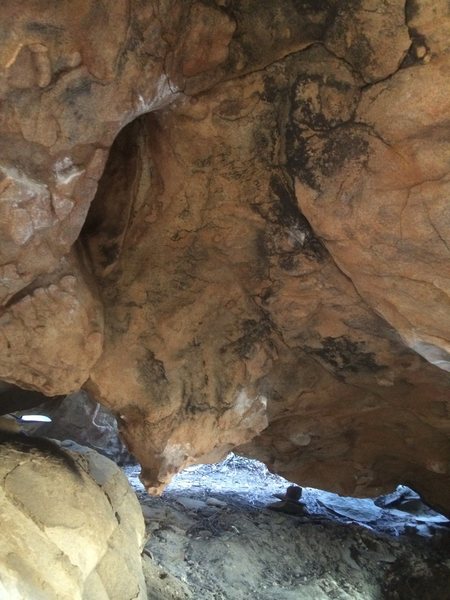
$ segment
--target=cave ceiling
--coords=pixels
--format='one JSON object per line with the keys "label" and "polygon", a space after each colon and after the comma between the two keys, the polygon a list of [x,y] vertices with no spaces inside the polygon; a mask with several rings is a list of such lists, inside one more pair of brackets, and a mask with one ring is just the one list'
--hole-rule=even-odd
{"label": "cave ceiling", "polygon": [[355,495],[377,494],[404,482],[419,490],[433,503],[450,510],[450,101],[449,4],[444,0],[273,1],[145,1],[45,0],[1,3],[0,14],[0,380],[53,397],[83,388],[117,415],[123,437],[143,466],[142,478],[149,490],[160,490],[178,470],[191,463],[217,460],[232,448],[263,460],[270,468],[297,482]]}

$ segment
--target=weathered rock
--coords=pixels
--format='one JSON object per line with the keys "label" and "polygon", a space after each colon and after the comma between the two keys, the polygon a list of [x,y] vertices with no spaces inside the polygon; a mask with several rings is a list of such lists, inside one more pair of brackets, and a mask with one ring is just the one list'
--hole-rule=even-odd
{"label": "weathered rock", "polygon": [[75,11],[72,3],[47,4],[37,15],[31,2],[18,14],[3,8],[1,136],[5,150],[0,167],[4,176],[0,209],[4,349],[0,363],[0,378],[50,394],[67,393],[85,384],[94,398],[121,415],[122,435],[143,466],[143,478],[149,488],[161,488],[177,470],[192,462],[215,460],[237,445],[293,480],[353,494],[379,494],[403,482],[417,488],[433,503],[450,509],[449,370],[450,345],[448,172],[448,7],[445,0],[409,2],[335,2],[164,2],[102,8],[86,0]]}
{"label": "weathered rock", "polygon": [[[433,62],[401,70],[385,82],[371,86],[363,92],[353,121],[328,131],[316,133],[305,143],[308,156],[308,179],[299,170],[296,191],[299,205],[329,249],[334,259],[368,303],[396,329],[408,346],[442,369],[450,370],[450,271],[449,250],[450,214],[448,208],[449,181],[447,168],[450,154],[448,115],[450,104],[446,91],[450,68],[450,61],[437,57]],[[320,108],[314,118],[321,119]]]}
{"label": "weathered rock", "polygon": [[84,274],[78,260],[70,255],[61,260],[60,268],[48,277],[41,276],[35,280],[32,290],[25,289],[0,315],[0,326],[2,334],[0,341],[0,371],[4,380],[30,388],[38,389],[49,395],[64,394],[67,390],[78,389],[89,375],[90,370],[101,354],[103,342],[103,314],[97,298],[92,294],[89,277]]}
{"label": "weathered rock", "polygon": [[397,70],[405,57],[411,43],[405,18],[405,7],[403,3],[396,0],[389,0],[381,5],[373,0],[363,0],[358,2],[336,3],[334,18],[325,38],[326,47],[361,74],[365,81],[372,82],[388,77]]}
{"label": "weathered rock", "polygon": [[78,477],[39,451],[25,454],[13,447],[2,444],[0,449],[2,533],[0,579],[0,596],[24,600],[34,598],[80,600],[146,599],[147,595],[142,570],[140,553],[144,539],[144,522],[139,504],[125,477],[114,463],[92,451],[78,447],[83,453],[79,459],[82,485]]}

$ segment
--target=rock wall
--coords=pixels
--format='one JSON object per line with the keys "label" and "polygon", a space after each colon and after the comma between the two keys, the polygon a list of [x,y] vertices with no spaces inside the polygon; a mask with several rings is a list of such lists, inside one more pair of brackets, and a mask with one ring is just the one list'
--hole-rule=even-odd
{"label": "rock wall", "polygon": [[178,1],[108,3],[82,0],[55,4],[25,2],[19,14],[13,7],[2,7],[1,144],[0,256],[2,293],[0,378],[51,395],[72,392],[81,386],[118,415],[123,437],[143,466],[143,479],[149,489],[160,489],[177,470],[192,462],[215,460],[235,446],[294,480],[352,494],[379,494],[399,483],[409,483],[435,504],[450,510],[449,370],[450,362],[448,159],[449,6],[445,0],[324,2]]}

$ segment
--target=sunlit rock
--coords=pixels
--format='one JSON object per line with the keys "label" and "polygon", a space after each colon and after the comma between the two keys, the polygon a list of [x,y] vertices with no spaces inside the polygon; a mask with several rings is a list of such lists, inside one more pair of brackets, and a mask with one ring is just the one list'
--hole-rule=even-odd
{"label": "sunlit rock", "polygon": [[2,530],[0,595],[5,598],[27,600],[31,598],[92,599],[105,600],[116,598],[145,600],[147,595],[143,577],[140,554],[144,539],[144,522],[139,504],[125,477],[114,463],[91,450],[78,447],[82,454],[77,458],[78,472],[69,471],[58,459],[41,450],[23,451],[20,447],[1,444],[1,485],[0,500],[3,523]]}

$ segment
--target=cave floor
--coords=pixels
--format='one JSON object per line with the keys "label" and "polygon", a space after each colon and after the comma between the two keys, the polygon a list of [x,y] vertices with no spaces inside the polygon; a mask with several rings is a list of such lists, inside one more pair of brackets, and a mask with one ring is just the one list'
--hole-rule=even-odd
{"label": "cave floor", "polygon": [[376,600],[450,600],[450,531],[448,520],[425,507],[412,491],[402,488],[375,503],[371,500],[345,499],[330,493],[305,487],[302,499],[307,511],[306,515],[291,515],[267,509],[268,505],[277,501],[273,494],[285,492],[289,482],[272,474],[260,463],[231,455],[220,464],[191,467],[179,474],[160,497],[152,497],[146,494],[138,479],[139,467],[126,467],[125,471],[142,505],[148,537],[144,550],[144,568],[150,600],[194,599],[215,600],[242,600],[250,598],[261,600]]}

